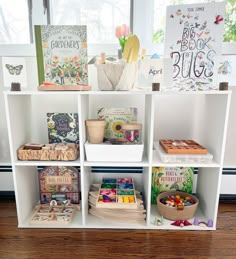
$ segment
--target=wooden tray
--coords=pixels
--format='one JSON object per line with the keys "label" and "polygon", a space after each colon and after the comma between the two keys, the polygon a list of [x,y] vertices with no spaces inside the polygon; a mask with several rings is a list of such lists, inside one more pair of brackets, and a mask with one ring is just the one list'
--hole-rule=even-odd
{"label": "wooden tray", "polygon": [[164,151],[169,154],[207,154],[208,152],[208,150],[204,147],[199,144],[193,140],[186,140],[164,139],[160,139],[159,142]]}
{"label": "wooden tray", "polygon": [[76,210],[79,210],[79,206],[75,205],[56,206],[44,205],[39,205],[35,207],[35,212],[34,212],[32,217],[31,218],[30,223],[34,225],[42,225],[59,224],[57,225],[64,224],[69,224],[71,223]]}
{"label": "wooden tray", "polygon": [[[39,150],[33,149],[24,149],[24,145],[20,147],[17,151],[17,155],[19,160],[30,161],[34,160],[43,161],[73,161],[77,159],[79,155],[79,145],[77,144],[64,144],[69,146],[67,150],[63,150],[47,149],[46,150],[42,149],[37,149]],[[56,146],[58,144],[47,144],[47,146],[51,146],[55,145]]]}
{"label": "wooden tray", "polygon": [[[132,178],[105,178],[107,179],[103,179],[103,182],[99,190],[96,202],[96,208],[120,209],[137,209],[138,206],[134,184],[134,182]],[[108,203],[104,197],[109,198],[109,202]],[[109,186],[110,184],[110,187],[106,187]]]}
{"label": "wooden tray", "polygon": [[91,90],[91,86],[87,85],[40,85],[39,87],[38,85],[38,90],[41,91],[89,91]]}
{"label": "wooden tray", "polygon": [[107,221],[125,223],[141,223],[145,222],[146,216],[146,211],[144,208],[143,204],[142,197],[139,192],[136,191],[137,201],[137,207],[136,209],[124,208],[98,208],[97,209],[96,204],[98,193],[98,191],[89,192],[89,204],[90,208],[89,209],[89,213],[99,218],[103,219]]}

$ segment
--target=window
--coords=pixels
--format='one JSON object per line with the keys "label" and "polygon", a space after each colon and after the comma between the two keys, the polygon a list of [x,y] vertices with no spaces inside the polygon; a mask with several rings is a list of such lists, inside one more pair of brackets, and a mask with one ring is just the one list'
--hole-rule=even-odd
{"label": "window", "polygon": [[[196,0],[154,0],[154,18],[153,27],[154,31],[153,38],[153,42],[158,43],[162,43],[164,42],[164,38],[165,18],[166,8],[168,5],[185,4],[189,4],[196,3]],[[225,9],[225,16],[224,41],[227,42],[235,42],[236,40],[236,1],[234,0],[226,0],[227,3]],[[209,2],[211,1],[205,0],[198,0],[197,3],[204,2]]]}
{"label": "window", "polygon": [[118,42],[115,36],[115,26],[125,23],[126,24],[130,24],[130,1],[126,0],[79,0],[63,0],[59,1],[55,0],[50,0],[50,16],[51,24],[56,25],[87,25],[88,37],[88,43],[96,44],[99,43],[104,43],[109,44]]}
{"label": "window", "polygon": [[29,44],[30,42],[30,31],[29,20],[28,1],[26,0],[7,0],[9,1],[4,0],[0,0],[0,44]]}

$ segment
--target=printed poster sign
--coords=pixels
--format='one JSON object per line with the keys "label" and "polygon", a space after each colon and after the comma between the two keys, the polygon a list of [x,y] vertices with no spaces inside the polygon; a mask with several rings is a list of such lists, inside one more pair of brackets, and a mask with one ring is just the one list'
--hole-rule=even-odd
{"label": "printed poster sign", "polygon": [[167,7],[166,24],[165,55],[172,58],[173,64],[173,84],[171,89],[176,91],[187,90],[217,90],[218,86],[216,84],[217,66],[217,60],[221,54],[221,50],[223,39],[224,15],[225,2],[212,2],[210,3],[201,4],[181,5],[171,6]]}

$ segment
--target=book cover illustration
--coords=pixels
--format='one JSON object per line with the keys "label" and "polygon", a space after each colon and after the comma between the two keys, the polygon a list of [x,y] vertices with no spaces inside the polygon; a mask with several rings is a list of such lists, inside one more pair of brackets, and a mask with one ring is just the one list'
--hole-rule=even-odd
{"label": "book cover illustration", "polygon": [[59,166],[49,167],[44,168],[38,172],[40,188],[40,199],[42,204],[46,203],[50,203],[51,200],[55,199],[59,204],[66,200],[70,200],[72,204],[73,203],[79,203],[79,175],[78,170],[74,167]]}
{"label": "book cover illustration", "polygon": [[177,190],[182,191],[188,193],[192,193],[193,183],[193,172],[195,170],[191,167],[153,167],[152,170],[152,176],[151,197],[151,202],[152,204],[156,204],[156,199],[159,194],[159,193],[169,191],[175,191]]}
{"label": "book cover illustration", "polygon": [[71,85],[88,84],[87,52],[87,27],[76,25],[71,26],[67,25],[63,26],[55,25],[35,25],[35,35],[37,59],[38,69],[39,85],[42,85],[44,81],[64,85]]}
{"label": "book cover illustration", "polygon": [[123,134],[121,130],[122,125],[125,124],[133,123],[137,122],[137,108],[99,108],[97,112],[97,115],[99,119],[105,119],[107,123],[106,127],[105,128],[105,138],[107,139],[122,138]]}
{"label": "book cover illustration", "polygon": [[167,6],[166,23],[165,46],[165,57],[172,57],[173,67],[173,83],[169,90],[180,91],[185,90],[189,91],[214,90],[218,90],[217,81],[217,70],[219,57],[221,54],[221,49],[223,40],[224,16],[225,2],[212,2],[210,3],[185,5]]}
{"label": "book cover illustration", "polygon": [[62,142],[79,144],[79,131],[78,118],[78,114],[76,113],[47,113],[47,119],[48,135],[49,143],[58,143]]}

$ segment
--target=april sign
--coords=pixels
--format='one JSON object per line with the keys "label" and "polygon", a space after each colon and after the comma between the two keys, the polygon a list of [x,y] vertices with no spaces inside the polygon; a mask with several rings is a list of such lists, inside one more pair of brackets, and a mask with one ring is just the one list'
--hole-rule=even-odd
{"label": "april sign", "polygon": [[223,32],[224,14],[225,2],[187,5],[167,6],[166,25],[165,55],[171,57],[173,62],[173,85],[169,88],[179,91],[183,90],[187,91],[206,90],[214,90],[218,89],[215,79],[215,73],[217,66],[217,60],[221,53],[221,49],[223,38]]}

